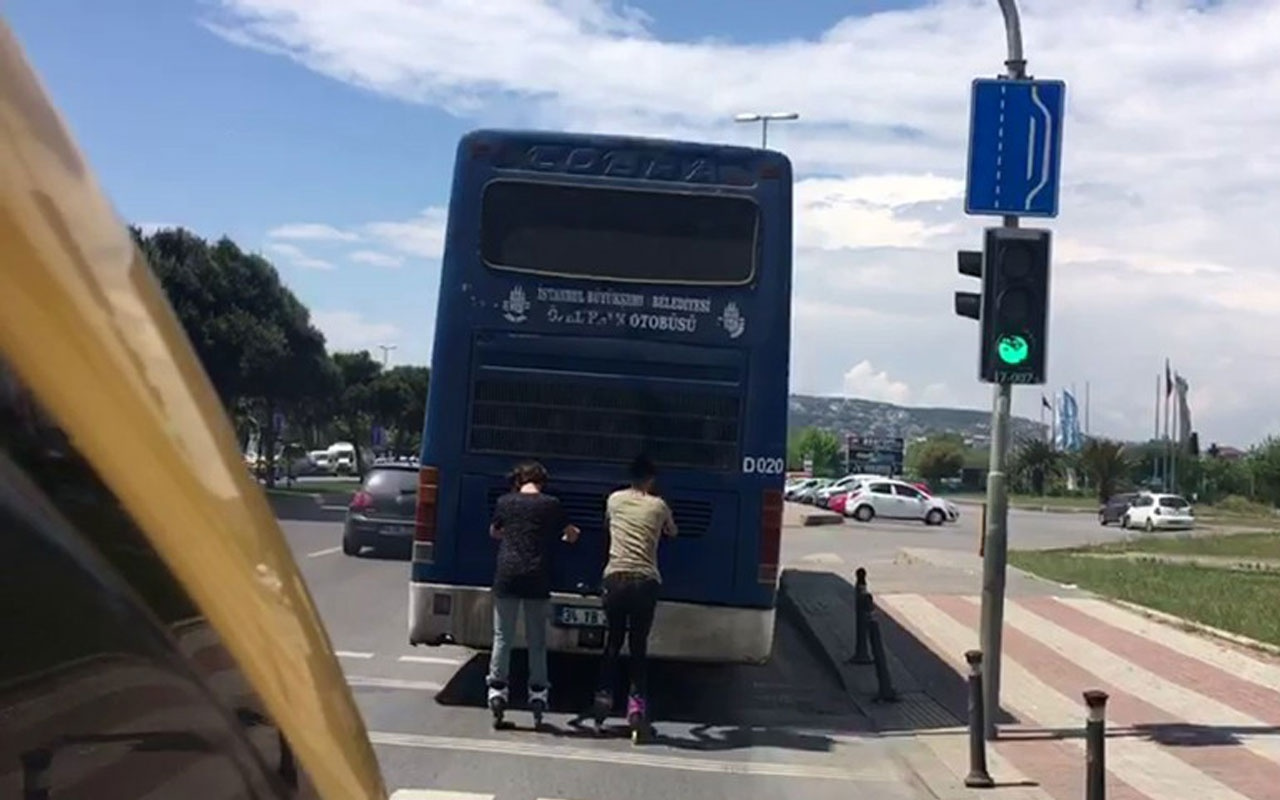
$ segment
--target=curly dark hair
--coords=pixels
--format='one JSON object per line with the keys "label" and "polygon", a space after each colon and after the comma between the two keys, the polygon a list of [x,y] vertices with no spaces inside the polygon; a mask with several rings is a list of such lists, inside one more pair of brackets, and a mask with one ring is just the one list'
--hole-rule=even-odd
{"label": "curly dark hair", "polygon": [[656,477],[657,471],[655,464],[647,455],[642,454],[635,457],[630,464],[629,472],[633,483],[640,484]]}
{"label": "curly dark hair", "polygon": [[510,472],[508,477],[512,488],[517,489],[526,484],[531,483],[541,488],[545,486],[548,480],[548,473],[544,466],[538,462],[530,460],[519,464]]}

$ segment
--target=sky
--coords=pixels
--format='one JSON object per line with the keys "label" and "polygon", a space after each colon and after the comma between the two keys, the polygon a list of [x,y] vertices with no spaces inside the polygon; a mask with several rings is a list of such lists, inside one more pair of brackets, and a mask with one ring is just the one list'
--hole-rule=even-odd
{"label": "sky", "polygon": [[[983,229],[999,220],[963,214],[970,80],[1003,70],[1004,26],[995,0],[809,0],[786,7],[772,0],[197,0],[9,0],[5,15],[123,219],[148,227],[181,225],[212,239],[224,234],[271,259],[336,350],[395,344],[391,363],[429,363],[453,147],[466,130],[491,125],[666,136],[743,144],[759,143],[759,127],[731,121],[739,111],[796,111],[800,120],[771,125],[769,145],[791,156],[796,169],[792,390],[918,405],[990,408],[991,388],[977,382],[977,324],[952,313],[953,291],[973,289],[955,267],[957,249],[980,249]],[[1068,81],[1060,217],[1035,223],[1055,231],[1048,392],[1075,387],[1082,413],[1088,383],[1090,432],[1133,440],[1153,434],[1156,386],[1166,358],[1189,383],[1192,420],[1203,441],[1247,445],[1280,429],[1280,135],[1280,0],[1022,0],[1023,31],[1030,74]],[[1014,413],[1038,419],[1042,389],[1016,388]]]}

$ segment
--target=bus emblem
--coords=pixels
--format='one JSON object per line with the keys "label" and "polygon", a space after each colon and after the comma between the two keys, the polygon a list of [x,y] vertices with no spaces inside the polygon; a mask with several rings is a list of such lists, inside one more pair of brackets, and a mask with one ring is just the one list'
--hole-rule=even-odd
{"label": "bus emblem", "polygon": [[503,317],[511,323],[523,323],[527,318],[527,314],[531,306],[522,287],[518,285],[513,287],[508,296],[502,303]]}
{"label": "bus emblem", "polygon": [[735,302],[731,301],[726,304],[722,314],[719,319],[722,325],[731,338],[735,339],[742,335],[745,329],[746,321]]}

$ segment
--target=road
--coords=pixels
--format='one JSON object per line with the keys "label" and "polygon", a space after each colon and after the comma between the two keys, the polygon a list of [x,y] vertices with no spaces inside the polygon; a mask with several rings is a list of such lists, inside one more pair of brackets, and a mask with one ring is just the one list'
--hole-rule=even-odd
{"label": "road", "polygon": [[[595,664],[591,659],[552,657],[553,694],[550,732],[493,731],[484,701],[483,678],[488,658],[457,647],[411,648],[406,644],[407,562],[370,556],[346,558],[337,547],[341,526],[324,522],[283,522],[284,527],[358,701],[391,789],[424,788],[440,793],[421,797],[481,799],[636,800],[667,796],[703,800],[789,797],[804,800],[869,796],[890,800],[922,798],[898,754],[901,744],[869,735],[867,722],[795,626],[780,616],[774,657],[766,667],[722,667],[657,663],[651,677],[660,742],[637,749],[622,735],[600,739],[574,724],[577,710],[587,708]],[[515,654],[515,684],[521,685],[521,653]],[[510,716],[527,729],[528,717],[517,710]]]}
{"label": "road", "polygon": [[[391,789],[431,789],[423,800],[595,800],[625,800],[666,796],[703,800],[789,797],[804,800],[868,795],[887,800],[926,798],[918,775],[927,765],[902,737],[879,737],[793,619],[779,613],[775,653],[769,665],[728,667],[657,663],[654,668],[652,701],[662,739],[654,745],[636,749],[621,735],[599,739],[578,724],[577,712],[588,707],[595,660],[552,656],[552,731],[536,734],[518,709],[511,715],[522,729],[494,732],[484,702],[483,678],[488,658],[459,647],[411,648],[406,643],[407,562],[369,555],[354,559],[341,554],[337,522],[282,522],[361,708]],[[977,541],[977,508],[965,506],[959,523],[933,528],[918,523],[882,522],[784,528],[784,560],[789,567],[851,575],[856,566],[867,566],[873,591],[977,592],[978,576],[972,567]],[[1115,527],[1101,528],[1090,515],[1014,511],[1010,513],[1011,543],[1017,547],[1052,547],[1122,537]],[[1060,587],[1014,575],[1010,582],[1010,594],[1046,594]],[[514,659],[517,707],[522,679],[522,653]],[[927,560],[904,557],[904,551],[934,554]]]}

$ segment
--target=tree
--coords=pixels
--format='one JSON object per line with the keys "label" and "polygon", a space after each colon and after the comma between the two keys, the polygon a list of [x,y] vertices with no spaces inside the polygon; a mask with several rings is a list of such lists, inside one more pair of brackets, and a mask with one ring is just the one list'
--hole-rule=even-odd
{"label": "tree", "polygon": [[809,427],[793,432],[788,448],[790,464],[799,467],[806,457],[813,459],[814,475],[830,476],[842,470],[841,444],[840,439],[832,432],[814,427]]}
{"label": "tree", "polygon": [[943,479],[954,477],[965,465],[966,449],[962,438],[954,434],[932,434],[923,441],[912,443],[904,459],[908,470],[918,475],[931,485],[939,484]]}
{"label": "tree", "polygon": [[429,386],[429,367],[401,365],[381,373],[374,381],[371,389],[373,412],[379,423],[388,427],[391,433],[391,446],[395,452],[400,453],[412,446],[419,449],[425,419],[426,403]]}
{"label": "tree", "polygon": [[1102,438],[1089,438],[1083,446],[1079,456],[1080,467],[1097,491],[1099,502],[1104,503],[1114,494],[1121,485],[1128,482],[1131,466],[1122,443]]}
{"label": "tree", "polygon": [[[337,374],[328,357],[323,334],[311,323],[308,309],[281,282],[277,270],[262,257],[246,253],[225,236],[212,246],[183,229],[162,230],[146,238],[135,228],[133,235],[165,290],[173,308],[222,401],[242,433],[242,443],[251,428],[261,432],[260,450],[269,465],[273,463],[279,431],[275,419],[306,406],[312,399],[338,390]],[[267,468],[268,485],[274,484],[275,470]]]}
{"label": "tree", "polygon": [[1049,443],[1038,437],[1026,439],[1018,445],[1013,454],[1011,471],[1032,490],[1033,494],[1044,495],[1047,481],[1057,473],[1062,463],[1062,456]]}
{"label": "tree", "polygon": [[348,439],[355,445],[357,476],[364,477],[363,445],[371,440],[371,426],[374,414],[375,384],[382,372],[382,365],[366,350],[356,352],[339,352],[333,354],[333,359],[341,378],[341,386],[338,403],[338,419]]}

